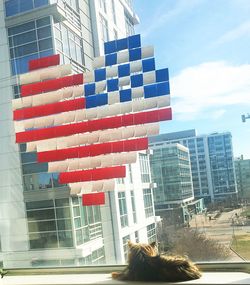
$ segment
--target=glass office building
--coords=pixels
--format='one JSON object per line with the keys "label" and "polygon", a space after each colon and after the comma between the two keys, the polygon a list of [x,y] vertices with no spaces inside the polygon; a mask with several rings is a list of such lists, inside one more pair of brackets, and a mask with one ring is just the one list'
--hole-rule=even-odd
{"label": "glass office building", "polygon": [[234,160],[236,174],[237,184],[239,198],[241,202],[249,202],[250,198],[250,159],[244,159],[242,155],[240,158],[235,159],[235,162]]}
{"label": "glass office building", "polygon": [[181,203],[194,198],[192,180],[189,153],[187,148],[179,144],[171,144],[161,147],[157,147],[153,148],[153,154],[150,159],[150,163],[152,171],[153,182],[157,184],[157,187],[154,192],[155,202],[156,207],[164,204],[168,204]]}
{"label": "glass office building", "polygon": [[150,139],[150,143],[152,147],[166,145],[172,143],[179,143],[185,146],[189,149],[191,164],[192,177],[194,193],[195,198],[204,198],[204,202],[207,204],[218,201],[235,199],[237,195],[237,190],[233,157],[232,138],[231,133],[227,132],[223,133],[216,133],[205,135],[197,135],[196,130],[187,130],[157,136]]}
{"label": "glass office building", "polygon": [[156,186],[154,190],[155,213],[163,218],[165,225],[188,223],[190,218],[188,206],[191,202],[194,203],[194,196],[192,180],[190,158],[188,149],[182,145],[177,143],[176,143],[151,147],[153,149],[153,153],[150,158],[150,164],[152,172],[152,179]]}

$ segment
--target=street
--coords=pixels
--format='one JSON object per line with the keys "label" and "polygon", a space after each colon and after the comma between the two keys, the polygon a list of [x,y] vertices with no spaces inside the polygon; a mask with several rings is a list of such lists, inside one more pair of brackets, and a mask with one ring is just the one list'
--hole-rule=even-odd
{"label": "street", "polygon": [[[195,215],[190,222],[190,227],[197,230],[201,233],[207,234],[207,237],[211,238],[224,245],[229,248],[230,248],[231,243],[234,236],[246,234],[250,234],[250,226],[240,226],[232,225],[232,219],[236,220],[236,218],[240,216],[241,209],[237,209],[229,212],[222,212],[220,216],[216,218],[212,215],[210,221],[209,217],[204,214]],[[231,250],[232,254],[231,260],[236,261],[243,261],[236,253]]]}

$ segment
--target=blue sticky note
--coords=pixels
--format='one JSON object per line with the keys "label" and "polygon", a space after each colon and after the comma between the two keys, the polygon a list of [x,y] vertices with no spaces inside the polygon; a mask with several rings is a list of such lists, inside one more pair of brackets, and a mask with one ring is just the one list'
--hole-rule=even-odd
{"label": "blue sticky note", "polygon": [[106,80],[106,69],[104,68],[102,69],[98,69],[94,70],[95,78],[95,82],[102,81],[102,80]]}
{"label": "blue sticky note", "polygon": [[149,98],[158,96],[157,84],[150,84],[152,85],[148,85],[144,86],[144,98]]}
{"label": "blue sticky note", "polygon": [[109,79],[111,80],[107,80],[107,91],[110,92],[114,91],[119,90],[118,79]]}
{"label": "blue sticky note", "polygon": [[120,77],[129,76],[130,74],[130,65],[128,62],[127,64],[119,65],[118,68],[118,77]]}
{"label": "blue sticky note", "polygon": [[91,83],[89,84],[85,84],[84,87],[84,92],[85,96],[94,95],[95,93],[95,83]]}
{"label": "blue sticky note", "polygon": [[168,68],[164,69],[156,70],[156,82],[170,81],[169,80],[169,75]]}
{"label": "blue sticky note", "polygon": [[155,59],[153,58],[148,58],[150,59],[146,59],[142,60],[142,68],[143,72],[146,72],[155,70]]}
{"label": "blue sticky note", "polygon": [[120,51],[128,48],[128,38],[124,38],[122,39],[116,40],[117,51]]}
{"label": "blue sticky note", "polygon": [[131,49],[141,47],[141,38],[139,34],[137,35],[133,35],[128,37],[128,48]]}
{"label": "blue sticky note", "polygon": [[107,93],[104,93],[96,95],[97,105],[97,106],[101,106],[109,104],[108,103],[108,95]]}
{"label": "blue sticky note", "polygon": [[104,45],[104,50],[105,54],[108,54],[113,53],[117,51],[116,43],[115,39],[114,41],[105,42]]}
{"label": "blue sticky note", "polygon": [[133,49],[129,50],[129,61],[131,61],[140,60],[141,58],[141,48],[135,48],[137,49]]}
{"label": "blue sticky note", "polygon": [[97,95],[94,95],[86,97],[86,109],[91,108],[93,108],[97,106]]}
{"label": "blue sticky note", "polygon": [[109,66],[117,64],[117,53],[111,53],[113,54],[109,54],[105,55],[105,66]]}
{"label": "blue sticky note", "polygon": [[132,99],[132,94],[131,89],[124,89],[126,90],[121,90],[119,91],[120,95],[120,102],[124,102],[131,101]]}
{"label": "blue sticky note", "polygon": [[158,83],[157,86],[157,90],[158,96],[160,96],[170,94],[169,83],[170,82],[160,82],[162,83]]}
{"label": "blue sticky note", "polygon": [[143,75],[141,74],[135,74],[137,75],[132,75],[131,78],[131,86],[132,88],[142,86],[143,84]]}

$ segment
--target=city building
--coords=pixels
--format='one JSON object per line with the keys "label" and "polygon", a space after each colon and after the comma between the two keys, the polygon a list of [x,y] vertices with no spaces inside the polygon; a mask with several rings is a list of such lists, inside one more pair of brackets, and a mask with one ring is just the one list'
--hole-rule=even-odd
{"label": "city building", "polygon": [[128,167],[130,175],[121,181],[117,180],[114,192],[106,192],[108,202],[103,206],[95,206],[83,207],[80,197],[69,195],[69,187],[58,183],[58,173],[48,173],[48,165],[44,163],[36,163],[36,152],[25,152],[27,145],[22,143],[20,147],[15,143],[14,126],[12,118],[12,99],[20,97],[19,75],[28,71],[28,64],[30,60],[55,54],[60,54],[61,64],[71,63],[74,73],[81,73],[92,68],[93,57],[103,53],[102,46],[104,41],[127,36],[134,32],[134,24],[138,23],[138,18],[131,7],[131,1],[45,0],[8,0],[0,2],[0,91],[1,95],[0,104],[0,131],[1,143],[0,154],[1,158],[0,181],[0,264],[7,268],[16,267],[99,264],[106,262],[125,262],[127,251],[126,244],[127,240],[144,241],[155,239],[155,224],[154,209],[152,197],[152,184],[150,179],[149,168],[141,173],[140,163],[149,165],[148,154],[144,153],[139,154],[138,162]]}
{"label": "city building", "polygon": [[242,155],[240,158],[235,159],[234,163],[235,165],[236,178],[237,182],[238,193],[239,199],[243,202],[248,202],[250,199],[250,159],[244,159]]}
{"label": "city building", "polygon": [[188,148],[178,143],[169,144],[151,147],[153,153],[150,157],[150,163],[152,174],[152,179],[156,186],[154,190],[154,199],[156,215],[162,216],[166,225],[177,225],[186,224],[190,221],[190,214],[202,212],[203,207],[199,208],[203,202],[199,200],[194,201],[193,183],[192,184],[191,166],[189,152]]}
{"label": "city building", "polygon": [[231,133],[227,132],[223,133],[215,133],[204,135],[197,135],[196,131],[194,129],[164,134],[150,138],[150,143],[151,147],[162,146],[172,143],[179,143],[187,147],[188,147],[190,155],[192,177],[194,193],[195,198],[203,198],[206,205],[210,203],[225,201],[234,201],[237,197],[237,190],[233,157],[232,138]]}

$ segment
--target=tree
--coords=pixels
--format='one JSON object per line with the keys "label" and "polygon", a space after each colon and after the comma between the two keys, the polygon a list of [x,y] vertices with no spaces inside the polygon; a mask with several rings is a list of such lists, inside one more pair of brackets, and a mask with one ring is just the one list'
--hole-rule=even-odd
{"label": "tree", "polygon": [[184,228],[176,231],[166,232],[169,230],[165,228],[159,236],[159,240],[161,245],[160,250],[173,255],[184,255],[188,256],[191,260],[196,261],[223,261],[230,258],[230,251],[227,247],[208,237],[204,234],[199,233],[195,230]]}

